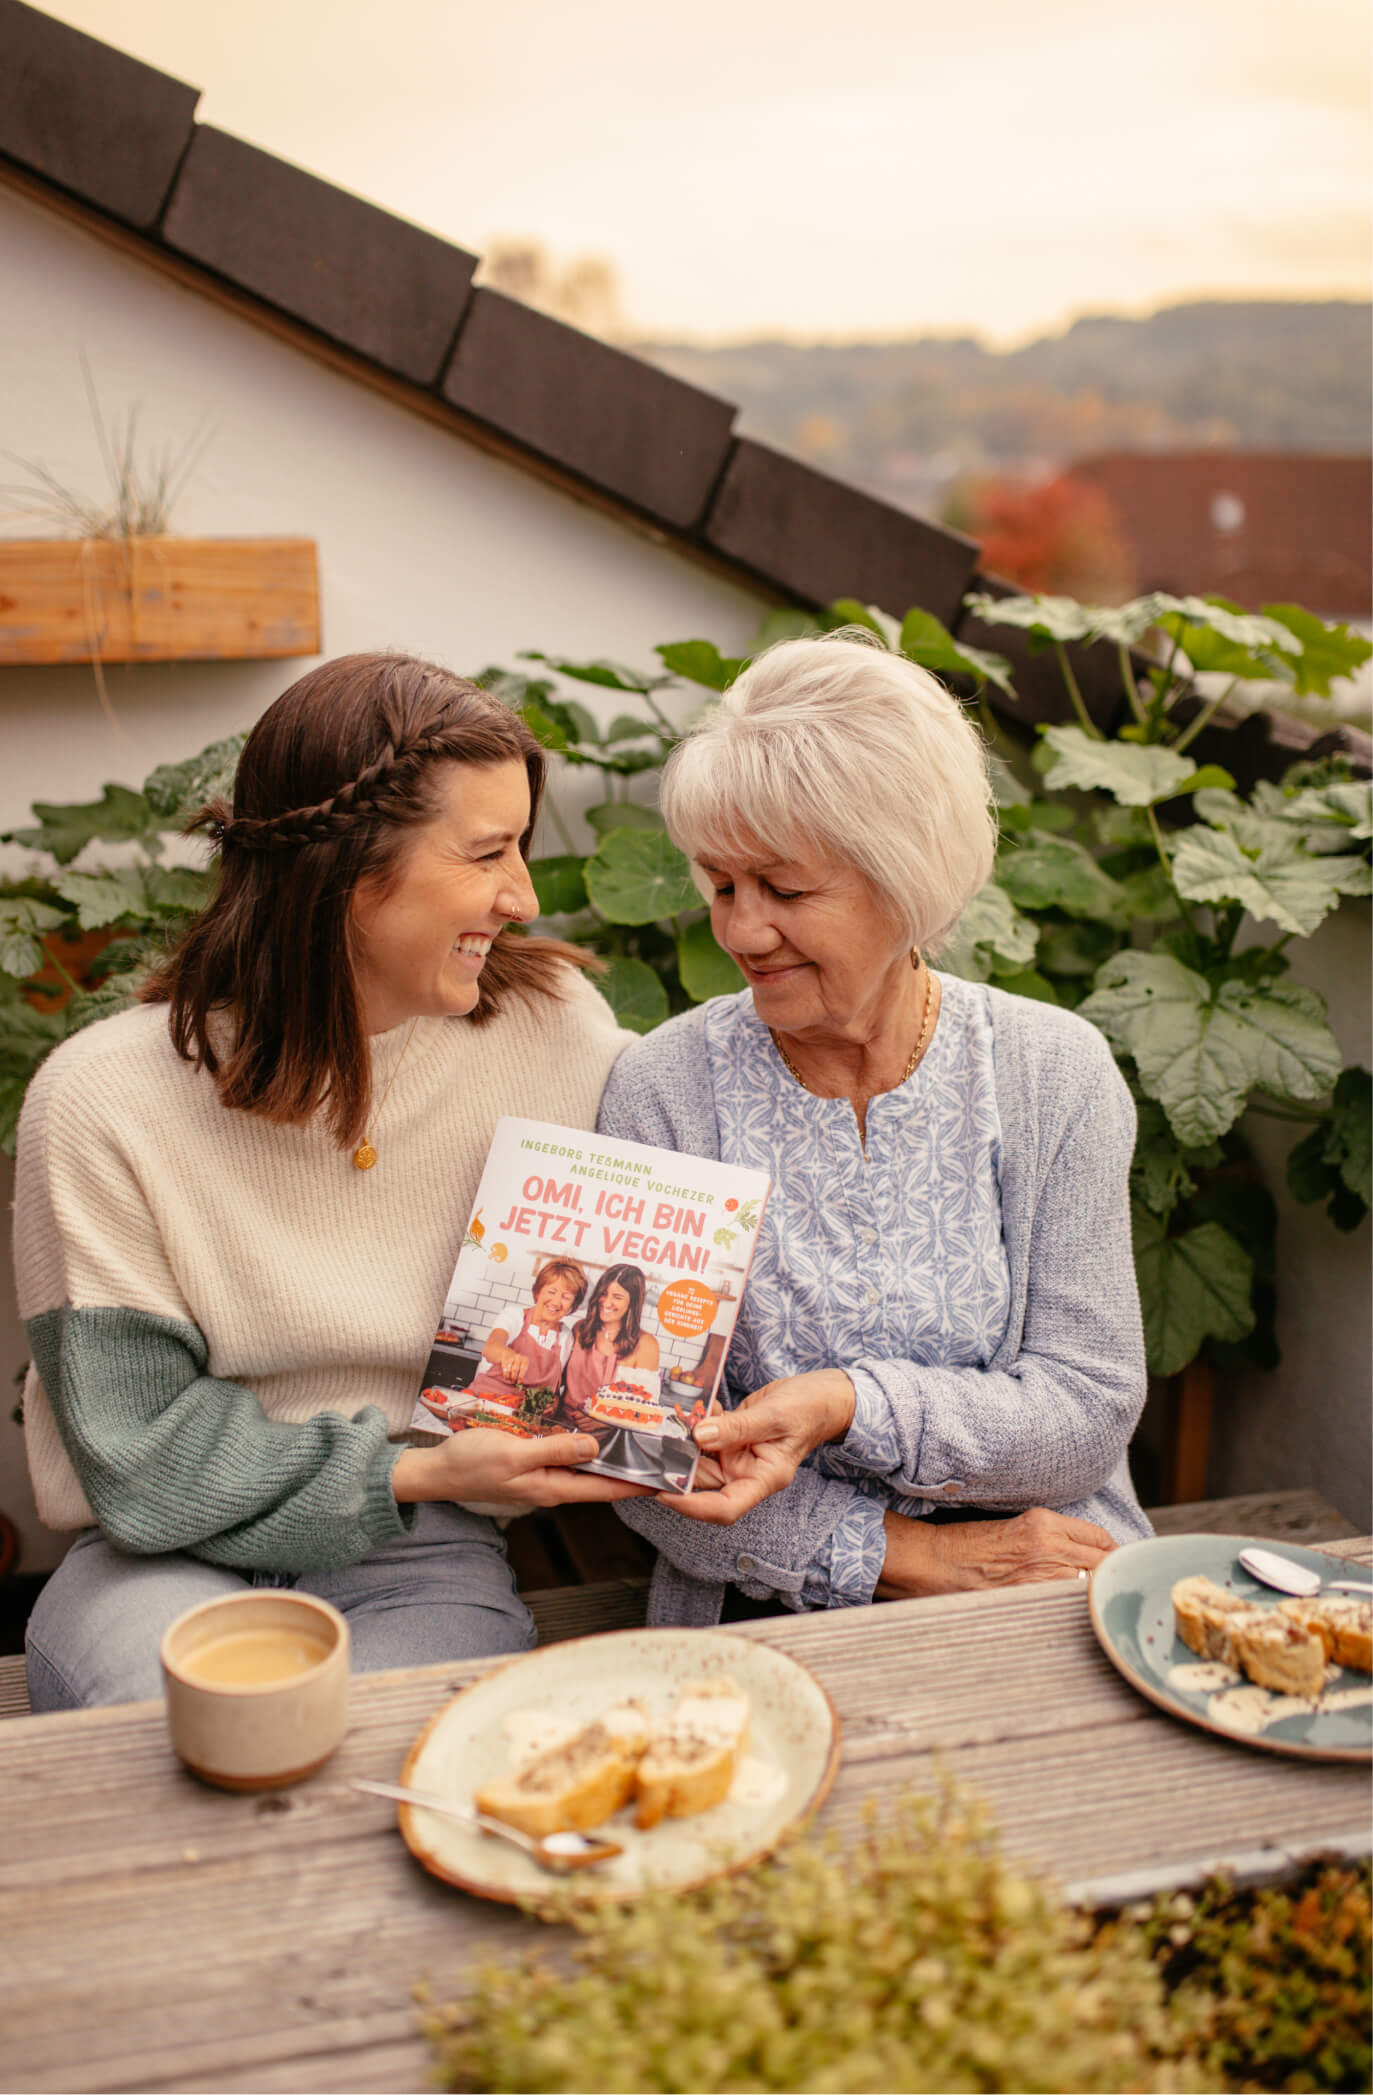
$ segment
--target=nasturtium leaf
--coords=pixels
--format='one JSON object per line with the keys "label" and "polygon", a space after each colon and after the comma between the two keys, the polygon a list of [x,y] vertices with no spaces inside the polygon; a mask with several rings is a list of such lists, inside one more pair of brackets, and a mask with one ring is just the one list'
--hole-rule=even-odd
{"label": "nasturtium leaf", "polygon": [[940,966],[965,979],[985,982],[993,972],[1013,972],[1027,967],[1035,957],[1039,927],[1016,909],[1005,889],[990,881],[967,903],[952,940],[940,955]]}
{"label": "nasturtium leaf", "polygon": [[520,658],[544,662],[560,674],[601,687],[631,692],[646,693],[660,688],[671,681],[670,677],[640,671],[606,659],[581,662],[535,650],[519,650]]}
{"label": "nasturtium leaf", "polygon": [[1056,1004],[1061,1001],[1058,991],[1048,978],[1035,968],[997,972],[990,978],[994,986],[1006,992],[1035,1000]]}
{"label": "nasturtium leaf", "polygon": [[613,718],[602,739],[604,746],[627,741],[643,740],[651,737],[661,739],[662,732],[658,724],[650,720],[627,714],[618,714]]}
{"label": "nasturtium leaf", "polygon": [[700,905],[701,897],[692,880],[687,860],[664,833],[620,827],[606,834],[585,867],[587,891],[593,905],[611,922],[626,924],[650,923]]}
{"label": "nasturtium leaf", "polygon": [[1079,725],[1050,726],[1042,738],[1057,759],[1046,775],[1046,784],[1052,789],[1078,788],[1108,791],[1123,806],[1145,807],[1173,797],[1184,790],[1197,773],[1195,764],[1161,745],[1141,746],[1089,737]]}
{"label": "nasturtium leaf", "polygon": [[0,896],[0,972],[22,980],[42,968],[47,958],[42,943],[42,934],[56,930],[68,922],[65,913],[35,898],[19,896]]}
{"label": "nasturtium leaf", "polygon": [[1346,624],[1328,623],[1298,605],[1270,604],[1261,607],[1261,615],[1287,628],[1302,648],[1295,665],[1295,690],[1298,695],[1330,696],[1333,680],[1352,676],[1373,654],[1373,644]]}
{"label": "nasturtium leaf", "polygon": [[1015,697],[1008,661],[995,653],[961,645],[934,615],[918,608],[906,612],[899,631],[897,646],[906,658],[935,674],[962,674],[974,678],[978,684],[991,683],[1010,699]]}
{"label": "nasturtium leaf", "polygon": [[68,804],[33,803],[32,810],[40,826],[8,832],[3,840],[48,853],[62,865],[70,864],[90,841],[115,842],[137,840],[154,857],[162,849],[157,820],[143,794],[117,784],[105,785],[100,800],[90,803]]}
{"label": "nasturtium leaf", "polygon": [[528,870],[538,902],[540,916],[567,915],[586,907],[588,898],[584,874],[584,860],[581,855],[565,854],[530,860]]}
{"label": "nasturtium leaf", "polygon": [[650,1032],[669,1015],[668,997],[661,980],[644,962],[628,956],[618,956],[612,959],[605,974],[597,978],[597,986],[622,1026],[640,1034]]}
{"label": "nasturtium leaf", "polygon": [[1111,926],[1088,920],[1065,923],[1047,921],[1039,926],[1038,965],[1048,975],[1092,976],[1114,947],[1117,934]]}
{"label": "nasturtium leaf", "polygon": [[1091,619],[1084,607],[1068,597],[1022,595],[1002,598],[975,591],[964,598],[964,608],[988,625],[1003,624],[1028,631],[1047,641],[1071,642],[1087,638],[1091,629]]}
{"label": "nasturtium leaf", "polygon": [[1136,1204],[1132,1209],[1135,1267],[1141,1298],[1148,1368],[1161,1378],[1177,1373],[1195,1357],[1207,1337],[1236,1341],[1253,1329],[1253,1264],[1243,1247],[1218,1223],[1208,1222],[1170,1238],[1157,1216]]}
{"label": "nasturtium leaf", "polygon": [[1295,824],[1310,827],[1324,824],[1341,837],[1341,848],[1347,848],[1349,841],[1360,841],[1373,837],[1373,779],[1329,784],[1321,788],[1307,788],[1292,795],[1283,810],[1284,818]]}
{"label": "nasturtium leaf", "polygon": [[1094,990],[1079,1007],[1080,1014],[1099,1026],[1117,1052],[1133,1056],[1143,1090],[1161,1103],[1179,1140],[1190,1147],[1212,1141],[1234,1124],[1255,1086],[1279,1096],[1303,1100],[1324,1096],[1340,1071],[1340,1054],[1317,993],[1285,983],[1255,985],[1229,978],[1218,987],[1157,947],[1153,952],[1125,951],[1112,956],[1100,969]]}
{"label": "nasturtium leaf", "polygon": [[660,646],[655,650],[668,671],[717,692],[723,692],[732,684],[746,664],[747,658],[724,658],[712,642],[697,639]]}
{"label": "nasturtium leaf", "polygon": [[714,937],[708,917],[702,917],[687,925],[677,939],[677,955],[681,982],[688,995],[698,1003],[717,996],[732,995],[744,987],[744,979],[734,960],[720,948]]}
{"label": "nasturtium leaf", "polygon": [[889,650],[900,651],[900,623],[876,605],[866,604],[855,598],[842,597],[829,602],[822,614],[822,622],[827,630],[834,631],[852,625],[865,627],[877,636]]}
{"label": "nasturtium leaf", "polygon": [[1072,839],[1034,832],[1021,844],[999,853],[994,878],[1022,909],[1058,908],[1070,916],[1092,918],[1112,923],[1123,923],[1125,898],[1119,884],[1102,871],[1090,854]]}
{"label": "nasturtium leaf", "polygon": [[585,812],[585,820],[598,836],[603,836],[616,828],[632,828],[661,831],[664,826],[660,814],[655,810],[627,801],[613,801],[590,807]]}
{"label": "nasturtium leaf", "polygon": [[1367,868],[1361,861],[1310,854],[1293,833],[1279,834],[1252,855],[1234,832],[1197,824],[1178,840],[1172,855],[1173,878],[1179,895],[1188,901],[1241,903],[1255,919],[1274,922],[1286,933],[1307,937],[1337,904],[1340,893],[1366,892]]}
{"label": "nasturtium leaf", "polygon": [[180,828],[203,804],[216,797],[232,798],[234,779],[247,733],[240,733],[214,742],[194,756],[179,763],[159,765],[144,782],[142,792],[150,810],[167,828]]}
{"label": "nasturtium leaf", "polygon": [[1344,1070],[1336,1084],[1330,1109],[1289,1155],[1287,1170],[1288,1187],[1299,1201],[1328,1200],[1330,1217],[1341,1229],[1355,1227],[1373,1201],[1373,1077],[1359,1066]]}
{"label": "nasturtium leaf", "polygon": [[90,930],[127,920],[150,922],[176,918],[203,908],[210,895],[210,875],[190,869],[168,869],[155,866],[137,866],[91,874],[67,873],[58,876],[53,883],[58,893],[75,907],[81,929]]}

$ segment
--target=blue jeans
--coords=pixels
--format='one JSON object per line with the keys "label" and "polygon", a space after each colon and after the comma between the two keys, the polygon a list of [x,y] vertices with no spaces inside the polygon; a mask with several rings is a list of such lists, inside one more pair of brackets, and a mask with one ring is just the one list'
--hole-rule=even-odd
{"label": "blue jeans", "polygon": [[257,1587],[295,1588],[330,1601],[350,1622],[352,1670],[360,1672],[527,1651],[536,1640],[534,1620],[517,1596],[500,1531],[492,1520],[446,1503],[421,1503],[413,1530],[349,1568],[296,1574],[238,1573],[180,1554],[140,1557],[119,1552],[97,1529],[84,1530],[40,1592],[26,1635],[26,1658],[31,1708],[36,1712],[161,1698],[159,1647],[163,1632],[176,1617],[199,1602]]}

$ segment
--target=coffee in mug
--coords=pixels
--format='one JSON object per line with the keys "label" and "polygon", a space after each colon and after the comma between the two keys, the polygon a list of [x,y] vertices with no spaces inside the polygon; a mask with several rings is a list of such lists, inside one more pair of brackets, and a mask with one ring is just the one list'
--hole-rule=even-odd
{"label": "coffee in mug", "polygon": [[345,1619],[330,1604],[308,1594],[251,1590],[200,1604],[175,1620],[163,1636],[161,1653],[170,1735],[175,1752],[191,1772],[217,1787],[250,1791],[288,1786],[314,1772],[336,1748],[346,1732],[350,1637]]}

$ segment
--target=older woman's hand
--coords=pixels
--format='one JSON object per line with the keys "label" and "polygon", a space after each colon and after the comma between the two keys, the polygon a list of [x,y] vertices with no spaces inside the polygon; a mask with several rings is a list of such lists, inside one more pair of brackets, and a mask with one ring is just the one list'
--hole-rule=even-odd
{"label": "older woman's hand", "polygon": [[1115,1545],[1113,1538],[1095,1523],[1038,1506],[1006,1520],[936,1523],[889,1512],[883,1516],[888,1550],[876,1591],[881,1598],[908,1598],[1067,1578],[1090,1572]]}
{"label": "older woman's hand", "polygon": [[698,1447],[716,1463],[722,1480],[718,1490],[664,1496],[665,1502],[687,1517],[729,1525],[770,1495],[787,1488],[804,1457],[822,1443],[843,1438],[853,1418],[855,1398],[852,1382],[839,1370],[825,1369],[777,1380],[752,1393],[736,1410],[713,1414],[697,1423],[694,1435]]}

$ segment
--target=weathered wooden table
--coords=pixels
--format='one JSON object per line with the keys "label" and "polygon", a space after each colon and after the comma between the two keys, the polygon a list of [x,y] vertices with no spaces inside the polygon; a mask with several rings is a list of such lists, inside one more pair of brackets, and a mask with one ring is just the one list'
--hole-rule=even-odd
{"label": "weathered wooden table", "polygon": [[[521,1958],[541,1933],[535,1923],[437,1884],[409,1859],[388,1806],[348,1790],[351,1775],[394,1776],[416,1731],[448,1694],[486,1669],[478,1663],[364,1677],[355,1682],[354,1724],[344,1746],[318,1777],[276,1797],[236,1797],[202,1788],[172,1760],[158,1704],[14,1720],[0,1727],[0,2085],[9,2090],[402,2090],[425,2086],[426,2050],[416,2031],[408,1988],[423,1975],[450,1989],[480,1960]],[[1055,1584],[737,1626],[737,1633],[774,1643],[807,1664],[826,1686],[843,1720],[844,1762],[820,1823],[846,1829],[868,1799],[934,1783],[936,1758],[994,1801],[1009,1850],[1047,1866],[1063,1881],[1130,1895],[1143,1884],[1187,1881],[1210,1862],[1239,1859],[1250,1871],[1325,1847],[1347,1852],[1367,1845],[1369,1781],[1366,1769],[1278,1758],[1204,1733],[1161,1713],[1131,1690],[1097,1649],[1081,1584]],[[1364,1564],[1373,1560],[1368,1539],[1325,1545]]]}

